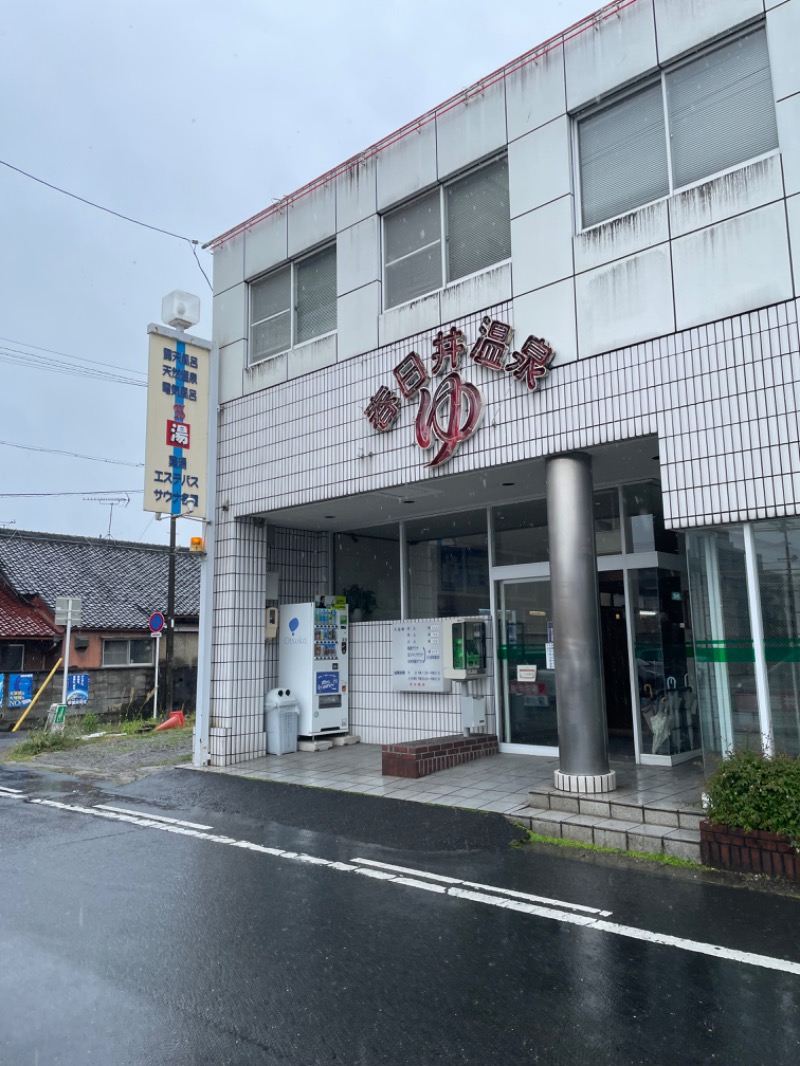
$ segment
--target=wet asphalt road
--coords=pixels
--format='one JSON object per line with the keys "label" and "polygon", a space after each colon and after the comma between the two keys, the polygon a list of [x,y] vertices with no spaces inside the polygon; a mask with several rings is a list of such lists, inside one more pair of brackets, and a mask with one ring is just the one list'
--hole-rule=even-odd
{"label": "wet asphalt road", "polygon": [[[176,770],[107,791],[60,775],[0,767],[0,786],[20,789],[27,799],[0,798],[1,1063],[11,1066],[58,1064],[320,1064],[424,1066],[428,1064],[705,1064],[786,1066],[800,1062],[800,975],[624,936],[498,905],[494,889],[475,900],[423,889],[417,885],[353,874],[353,859],[400,866],[613,912],[610,923],[800,963],[800,899],[744,889],[732,879],[541,848],[510,846],[519,833],[499,816]],[[82,813],[100,803],[210,826],[208,830],[159,829]],[[33,803],[31,798],[78,806],[81,812]],[[298,860],[297,853],[328,861],[326,866]],[[247,850],[248,843],[284,851]]]}

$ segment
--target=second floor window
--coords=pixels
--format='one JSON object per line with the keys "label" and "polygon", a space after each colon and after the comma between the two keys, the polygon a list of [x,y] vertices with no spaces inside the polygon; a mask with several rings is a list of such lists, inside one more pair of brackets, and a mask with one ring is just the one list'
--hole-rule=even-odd
{"label": "second floor window", "polygon": [[253,363],[286,351],[297,345],[336,330],[336,250],[334,245],[290,264],[251,284],[250,289],[250,362]]}
{"label": "second floor window", "polygon": [[578,119],[577,132],[582,226],[587,227],[628,212],[670,193],[774,150],[779,145],[765,29],[757,28],[664,72],[657,78]]}
{"label": "second floor window", "polygon": [[386,215],[384,219],[384,306],[388,309],[440,289],[443,285],[487,268],[510,257],[510,224],[507,159],[503,158],[481,167],[418,198]]}

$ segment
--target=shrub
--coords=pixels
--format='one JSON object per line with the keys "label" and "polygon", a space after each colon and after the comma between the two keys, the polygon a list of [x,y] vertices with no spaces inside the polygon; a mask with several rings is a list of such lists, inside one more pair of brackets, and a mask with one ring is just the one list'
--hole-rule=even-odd
{"label": "shrub", "polygon": [[738,751],[730,755],[721,762],[707,783],[708,806],[707,817],[709,822],[750,830],[759,830],[777,833],[786,836],[797,846],[800,842],[800,759],[782,754],[771,759],[753,751]]}
{"label": "shrub", "polygon": [[81,728],[82,732],[87,734],[96,732],[98,730],[99,722],[98,716],[94,713],[91,712],[84,715],[81,723]]}

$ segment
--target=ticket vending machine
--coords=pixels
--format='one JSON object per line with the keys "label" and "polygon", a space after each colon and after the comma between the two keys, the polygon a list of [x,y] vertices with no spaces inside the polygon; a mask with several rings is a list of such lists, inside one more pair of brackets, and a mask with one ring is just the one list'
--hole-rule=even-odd
{"label": "ticket vending machine", "polygon": [[460,702],[463,734],[486,730],[486,696],[470,694],[468,683],[473,679],[485,677],[487,672],[486,624],[484,618],[444,619],[443,624],[443,673],[445,677],[462,684]]}
{"label": "ticket vending machine", "polygon": [[333,596],[324,596],[311,603],[282,605],[280,609],[279,642],[279,686],[290,689],[297,701],[299,711],[298,736],[313,738],[334,734],[348,733],[349,726],[348,687],[348,608]]}

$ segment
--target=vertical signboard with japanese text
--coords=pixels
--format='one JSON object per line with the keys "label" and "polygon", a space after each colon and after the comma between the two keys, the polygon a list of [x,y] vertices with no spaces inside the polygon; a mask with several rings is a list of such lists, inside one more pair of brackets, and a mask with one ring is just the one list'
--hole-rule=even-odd
{"label": "vertical signboard with japanese text", "polygon": [[210,363],[210,351],[197,343],[184,342],[157,331],[157,327],[150,325],[149,334],[148,391],[144,510],[175,515],[189,513],[206,518],[208,409]]}

